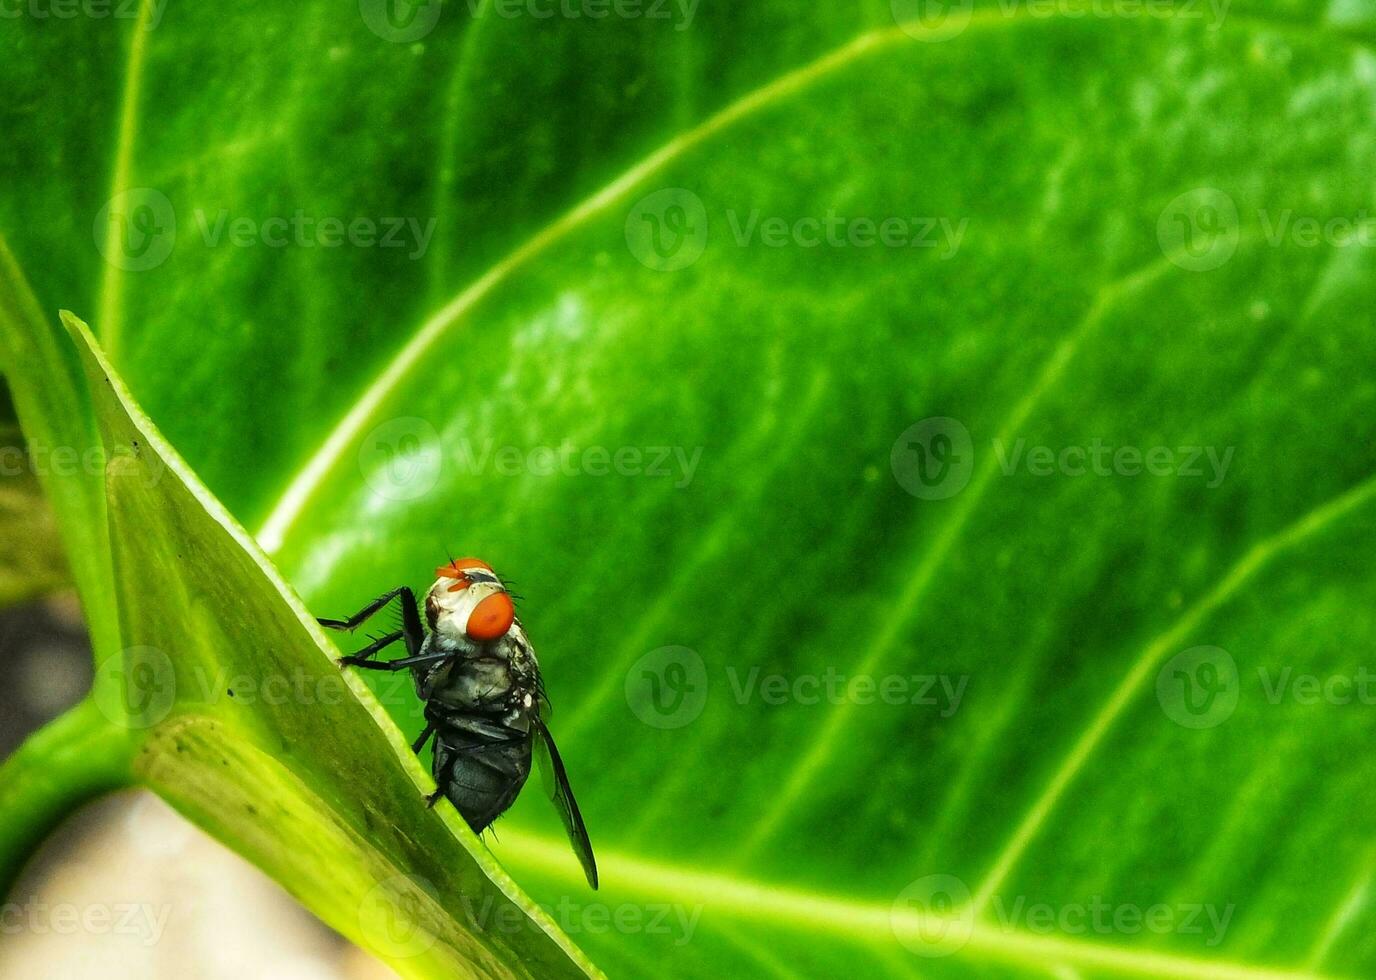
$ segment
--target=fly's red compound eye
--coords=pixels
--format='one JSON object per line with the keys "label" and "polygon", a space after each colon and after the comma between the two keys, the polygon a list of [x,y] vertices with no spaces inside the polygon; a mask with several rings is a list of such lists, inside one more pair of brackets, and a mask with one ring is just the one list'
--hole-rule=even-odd
{"label": "fly's red compound eye", "polygon": [[514,605],[509,595],[505,591],[494,593],[479,601],[469,617],[466,628],[466,633],[470,638],[480,641],[490,641],[503,636],[510,628],[514,621]]}

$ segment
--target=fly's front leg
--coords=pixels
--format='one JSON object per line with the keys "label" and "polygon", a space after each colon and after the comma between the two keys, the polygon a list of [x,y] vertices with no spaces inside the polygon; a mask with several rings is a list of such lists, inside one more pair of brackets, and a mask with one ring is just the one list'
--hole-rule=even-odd
{"label": "fly's front leg", "polygon": [[434,663],[451,658],[453,654],[445,652],[439,652],[408,657],[393,661],[381,662],[360,659],[359,657],[343,657],[337,662],[342,666],[351,666],[363,669],[386,671],[392,672],[409,668],[415,665],[426,663]]}
{"label": "fly's front leg", "polygon": [[[351,632],[380,610],[394,598],[401,597],[402,629],[387,642],[392,642],[399,637],[405,640],[408,654],[413,657],[418,654],[424,635],[414,592],[408,587],[403,586],[381,595],[348,619],[338,620],[322,618],[318,619],[319,624],[325,628]],[[369,652],[375,652],[378,647]]]}
{"label": "fly's front leg", "polygon": [[377,639],[366,647],[351,655],[340,658],[338,662],[340,666],[356,666],[364,664],[370,658],[383,649],[403,636],[403,632],[398,630]]}

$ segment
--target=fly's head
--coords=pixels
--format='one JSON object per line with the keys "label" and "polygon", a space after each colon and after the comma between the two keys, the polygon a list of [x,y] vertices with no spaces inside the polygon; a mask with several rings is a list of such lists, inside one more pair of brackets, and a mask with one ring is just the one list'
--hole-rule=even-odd
{"label": "fly's head", "polygon": [[514,604],[504,585],[489,565],[477,559],[466,557],[436,569],[437,579],[428,592],[425,605],[427,620],[432,631],[455,640],[465,640],[478,645],[494,642],[506,636],[515,622]]}

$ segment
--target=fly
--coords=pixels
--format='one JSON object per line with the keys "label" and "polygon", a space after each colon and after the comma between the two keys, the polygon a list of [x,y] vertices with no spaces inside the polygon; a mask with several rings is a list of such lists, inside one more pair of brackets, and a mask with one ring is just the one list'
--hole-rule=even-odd
{"label": "fly", "polygon": [[[512,597],[489,564],[469,557],[438,568],[424,603],[428,632],[421,622],[414,592],[405,586],[384,593],[347,620],[318,619],[323,627],[351,632],[395,599],[401,600],[402,627],[339,661],[340,665],[383,671],[411,670],[418,696],[425,702],[426,727],[412,747],[418,754],[433,735],[435,742],[433,773],[438,789],[426,799],[431,807],[442,797],[448,798],[475,833],[480,833],[512,805],[529,775],[533,756],[539,759],[547,791],[558,812],[592,889],[599,885],[591,844],[559,754],[544,719],[549,710],[536,656],[516,614]],[[393,661],[372,660],[380,651],[401,639],[408,655]]]}

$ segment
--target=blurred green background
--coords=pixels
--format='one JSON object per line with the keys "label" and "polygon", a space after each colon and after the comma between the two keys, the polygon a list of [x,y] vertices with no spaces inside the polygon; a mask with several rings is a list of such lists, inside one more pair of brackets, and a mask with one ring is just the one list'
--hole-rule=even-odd
{"label": "blurred green background", "polygon": [[[82,315],[155,423],[319,615],[340,615],[398,583],[424,589],[447,554],[481,556],[514,581],[555,709],[552,722],[601,862],[616,881],[561,924],[613,976],[1244,976],[1376,974],[1370,884],[1376,869],[1367,747],[1376,724],[1373,597],[1376,223],[1376,4],[1248,2],[742,3],[183,3],[155,0],[108,10],[23,4],[0,20],[0,227],[47,311]],[[498,827],[493,850],[521,884],[556,911],[578,874],[549,805],[531,790]],[[903,911],[969,911],[963,932],[914,936]],[[418,704],[385,697],[408,736],[420,730]]]}

